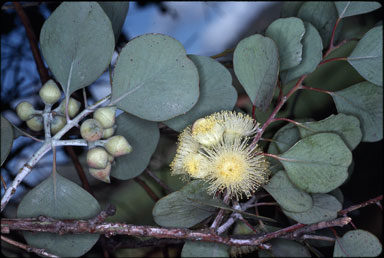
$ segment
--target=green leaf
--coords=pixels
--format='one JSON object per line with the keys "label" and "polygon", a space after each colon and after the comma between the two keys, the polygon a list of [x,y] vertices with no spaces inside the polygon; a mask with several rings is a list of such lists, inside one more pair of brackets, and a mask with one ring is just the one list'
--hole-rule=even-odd
{"label": "green leaf", "polygon": [[334,26],[338,17],[337,11],[335,6],[333,2],[319,1],[312,2],[308,1],[303,4],[299,10],[297,16],[303,20],[309,22],[318,30],[323,41],[323,46],[328,48],[330,41],[331,37]]}
{"label": "green leaf", "polygon": [[[110,63],[114,49],[115,43],[111,22],[99,4],[95,2],[64,2],[57,8],[45,22],[40,33],[40,44],[43,56],[54,76],[60,83],[66,96],[68,96],[75,91],[91,84],[103,73]],[[70,84],[67,83],[70,78]]]}
{"label": "green leaf", "polygon": [[295,16],[297,15],[298,11],[304,2],[302,1],[285,1],[282,6],[281,13],[281,17],[283,18]]}
{"label": "green leaf", "polygon": [[312,122],[307,122],[303,123],[303,127],[301,126],[298,127],[300,134],[302,138],[318,133],[323,132],[330,132],[338,134],[344,141],[350,150],[353,150],[360,142],[362,138],[362,133],[360,127],[360,123],[359,119],[354,116],[338,113],[340,114],[330,116],[320,121]]}
{"label": "green leaf", "polygon": [[284,84],[305,74],[308,74],[314,71],[322,59],[322,51],[323,47],[321,38],[319,33],[313,25],[307,22],[304,22],[305,28],[305,33],[302,40],[303,47],[302,54],[302,60],[300,64],[296,66],[281,74],[282,79]]}
{"label": "green leaf", "polygon": [[207,218],[213,214],[215,210],[215,208],[205,205],[200,204],[189,199],[202,200],[212,200],[211,196],[207,194],[206,187],[202,181],[198,180],[194,180],[178,191],[172,193],[160,199],[155,205],[152,212],[155,222],[159,225],[165,227],[177,227],[188,228],[193,226]]}
{"label": "green leaf", "polygon": [[337,212],[341,210],[342,206],[338,200],[334,196],[327,194],[312,194],[313,201],[313,205],[311,209],[307,211],[299,213],[295,212],[290,212],[283,209],[284,214],[290,218],[300,223],[306,224],[310,224],[334,219],[337,217]]}
{"label": "green leaf", "polygon": [[252,102],[256,107],[264,112],[266,111],[272,99],[277,82],[279,69],[278,50],[276,45],[272,39],[257,34],[246,38],[240,41],[236,47],[233,58],[234,71],[241,84],[250,98]]}
{"label": "green leaf", "polygon": [[197,68],[189,58],[187,58],[184,47],[176,40],[168,36],[159,34],[148,34],[138,37],[132,40],[124,47],[119,56],[115,67],[112,88],[112,102],[117,103],[117,107],[127,112],[147,120],[156,121],[165,121],[187,112],[196,104],[199,96],[199,78]]}
{"label": "green leaf", "polygon": [[117,43],[120,34],[126,18],[128,12],[129,6],[129,2],[111,2],[107,1],[109,2],[98,2],[105,12],[109,18],[111,22],[115,38],[115,42]]}
{"label": "green leaf", "polygon": [[320,133],[303,138],[287,151],[280,156],[281,157],[280,161],[283,165],[291,182],[304,191],[312,193],[326,193],[333,190],[341,185],[345,181],[348,176],[347,170],[352,160],[352,156],[351,152],[340,137],[336,134],[332,133]]}
{"label": "green leaf", "polygon": [[375,235],[367,231],[358,229],[356,230],[352,230],[348,232],[341,238],[336,241],[333,256],[336,257],[375,257],[380,255],[382,251],[382,246],[380,242]]}
{"label": "green leaf", "polygon": [[363,2],[355,1],[357,2],[347,1],[335,1],[336,8],[339,15],[339,18],[343,18],[356,15],[367,13],[377,9],[381,7],[380,3],[376,2]]}
{"label": "green leaf", "polygon": [[303,212],[309,210],[313,205],[312,197],[307,193],[299,189],[292,184],[284,171],[279,171],[272,177],[267,185],[263,186],[266,191],[277,201],[282,208],[288,211],[297,212]]}
{"label": "green leaf", "polygon": [[195,106],[185,114],[164,122],[167,125],[171,128],[177,131],[181,131],[187,126],[191,124],[199,118],[203,117],[212,113],[224,110],[231,110],[234,108],[237,98],[237,92],[232,85],[232,76],[226,68],[218,62],[208,57],[193,55],[188,56],[194,63],[198,70],[200,81],[200,96]]}
{"label": "green leaf", "polygon": [[332,97],[335,103],[338,112],[355,116],[360,120],[360,124],[363,135],[362,142],[373,142],[381,140],[383,137],[383,88],[367,82],[361,82],[339,91],[333,92]]}
{"label": "green leaf", "polygon": [[384,26],[380,25],[369,30],[358,43],[353,51],[349,56],[347,60],[356,70],[360,75],[370,82],[383,87],[383,27]]}
{"label": "green leaf", "polygon": [[270,250],[260,250],[258,253],[259,257],[311,257],[311,255],[307,247],[295,241],[286,239],[274,239],[270,241],[267,242],[272,245],[272,249]]}
{"label": "green leaf", "polygon": [[344,197],[342,191],[338,188],[337,188],[332,191],[327,194],[329,194],[333,196],[342,204],[344,203]]}
{"label": "green leaf", "polygon": [[296,66],[301,62],[302,58],[302,53],[303,45],[301,44],[301,40],[305,32],[304,23],[300,19],[293,17],[289,18],[281,18],[276,20],[269,25],[266,30],[265,36],[270,38],[274,40],[278,48],[279,56],[280,68],[280,72]]}
{"label": "green leaf", "polygon": [[12,126],[10,122],[5,118],[1,115],[1,165],[3,165],[3,163],[6,159],[11,150],[13,142],[14,136],[14,134]]}
{"label": "green leaf", "polygon": [[[97,215],[102,210],[95,198],[76,184],[56,173],[54,173],[25,195],[18,208],[17,213],[17,218],[24,218],[37,217],[41,215],[59,220],[66,219],[89,219]],[[34,247],[43,248],[48,252],[59,256],[68,257],[76,257],[81,256],[91,249],[97,241],[100,235],[96,234],[72,234],[62,235],[50,233],[40,233],[24,232],[23,234],[28,244]]]}
{"label": "green leaf", "polygon": [[132,153],[115,158],[115,162],[112,166],[111,176],[121,180],[127,180],[135,177],[142,173],[149,163],[150,159],[156,148],[160,137],[159,131],[157,123],[141,119],[126,113],[121,113],[116,119],[116,124],[117,126],[115,134],[124,136],[132,147]]}
{"label": "green leaf", "polygon": [[223,244],[222,244],[206,242],[202,242],[200,241],[196,242],[190,241],[186,241],[184,245],[181,253],[181,257],[229,257],[228,248],[229,247]]}

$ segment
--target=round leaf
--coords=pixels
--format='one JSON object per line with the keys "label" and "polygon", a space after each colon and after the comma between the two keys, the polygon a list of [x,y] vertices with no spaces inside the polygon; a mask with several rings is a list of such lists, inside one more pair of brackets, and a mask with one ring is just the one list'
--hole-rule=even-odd
{"label": "round leaf", "polygon": [[332,97],[335,103],[338,112],[355,116],[360,120],[360,124],[363,135],[362,142],[373,142],[381,140],[383,137],[383,88],[367,82],[361,82],[339,91],[332,93]]}
{"label": "round leaf", "polygon": [[181,131],[187,126],[197,120],[197,119],[221,110],[231,110],[234,108],[237,98],[237,92],[232,85],[232,76],[226,68],[218,62],[208,57],[193,55],[187,56],[192,60],[198,69],[200,81],[200,96],[198,101],[192,109],[185,114],[164,122],[168,126],[177,131]]}
{"label": "round leaf", "polygon": [[293,17],[289,18],[281,18],[276,20],[270,24],[266,30],[265,35],[266,36],[274,40],[278,48],[280,65],[280,72],[296,66],[301,62],[302,58],[302,51],[303,47],[301,43],[301,40],[305,32],[304,24],[300,19]]}
{"label": "round leaf", "polygon": [[323,41],[323,46],[328,47],[331,37],[333,28],[335,24],[338,17],[337,11],[335,6],[333,2],[321,1],[317,1],[313,2],[309,1],[303,4],[299,10],[297,16],[303,20],[309,22],[318,30]]}
{"label": "round leaf", "polygon": [[213,214],[215,208],[210,206],[201,204],[201,202],[197,202],[192,200],[212,201],[212,197],[207,194],[206,188],[202,181],[198,180],[194,180],[178,191],[172,193],[160,199],[155,205],[152,212],[155,222],[161,226],[168,227],[180,227],[187,228],[195,225]]}
{"label": "round leaf", "polygon": [[282,6],[281,12],[281,16],[282,18],[296,16],[300,7],[301,7],[304,2],[300,1],[285,1]]}
{"label": "round leaf", "polygon": [[[17,218],[24,218],[37,217],[41,215],[56,219],[88,219],[97,215],[101,209],[96,199],[86,191],[76,184],[56,173],[50,176],[29,192],[28,192],[20,203],[17,212]],[[43,248],[48,252],[63,257],[76,257],[81,256],[91,249],[97,241],[100,235],[96,234],[75,234],[61,235],[50,233],[40,233],[24,232],[23,234],[28,244],[34,247]]]}
{"label": "round leaf", "polygon": [[304,22],[305,28],[305,33],[302,40],[303,47],[302,60],[300,64],[296,66],[281,74],[282,79],[284,84],[305,74],[308,74],[314,71],[322,59],[322,51],[323,47],[321,38],[319,33],[313,25],[307,22]]}
{"label": "round leaf", "polygon": [[382,250],[382,246],[380,242],[376,236],[367,231],[358,229],[356,230],[352,230],[348,232],[341,238],[336,241],[333,256],[336,257],[375,257],[381,254]]}
{"label": "round leaf", "polygon": [[311,255],[307,247],[297,242],[292,240],[282,239],[274,239],[268,242],[272,245],[272,249],[270,250],[260,250],[258,253],[259,257],[311,257]]}
{"label": "round leaf", "polygon": [[272,39],[258,35],[253,35],[240,41],[236,47],[233,58],[234,71],[244,89],[254,105],[259,109],[263,111],[266,111],[272,99],[277,82],[279,69],[278,50],[276,45]]}
{"label": "round leaf", "polygon": [[111,176],[121,180],[127,180],[135,177],[142,173],[149,163],[150,159],[156,148],[160,137],[157,123],[144,120],[141,119],[126,113],[121,113],[116,119],[116,124],[117,126],[115,134],[124,136],[132,147],[132,153],[115,158],[115,162],[112,166]]}
{"label": "round leaf", "polygon": [[182,250],[181,257],[229,257],[228,248],[229,247],[223,244],[222,244],[206,242],[202,242],[200,241],[196,242],[190,241],[186,241],[184,245]]}
{"label": "round leaf", "polygon": [[303,212],[308,210],[312,207],[313,203],[312,198],[309,194],[299,189],[292,184],[284,171],[279,171],[271,178],[269,183],[263,187],[279,204],[282,208],[288,211],[295,212]]}
{"label": "round leaf", "polygon": [[336,134],[332,133],[320,133],[303,138],[287,151],[280,156],[281,157],[280,161],[283,165],[291,182],[304,191],[312,193],[326,193],[331,191],[340,186],[345,181],[348,176],[347,170],[352,160],[352,156],[351,152],[340,137]]}
{"label": "round leaf", "polygon": [[330,132],[338,134],[344,141],[351,151],[360,143],[362,137],[362,133],[360,127],[360,123],[359,119],[353,116],[340,113],[336,115],[332,115],[327,118],[320,121],[303,123],[303,126],[298,127],[300,134],[302,138],[311,135],[321,132]]}
{"label": "round leaf", "polygon": [[14,134],[12,126],[8,120],[2,116],[1,117],[1,166],[6,159],[8,155],[11,150],[13,142],[14,136]]}
{"label": "round leaf", "polygon": [[[111,22],[99,4],[95,2],[62,2],[45,22],[40,33],[40,44],[43,56],[53,74],[60,83],[65,94],[69,95],[73,92],[79,89],[87,86],[94,82],[104,71],[110,63],[114,49],[115,43]],[[67,83],[70,78],[70,84]]]}
{"label": "round leaf", "polygon": [[105,12],[109,18],[111,22],[115,38],[115,42],[117,43],[120,33],[125,21],[128,12],[129,6],[129,2],[98,2]]}
{"label": "round leaf", "polygon": [[380,3],[376,2],[363,2],[355,1],[357,2],[347,1],[335,1],[336,8],[339,15],[339,18],[343,18],[356,15],[367,13],[377,9],[381,7]]}
{"label": "round leaf", "polygon": [[353,51],[347,59],[350,64],[355,68],[358,73],[368,81],[377,85],[383,86],[383,31],[383,25],[372,28],[364,36],[358,43]]}
{"label": "round leaf", "polygon": [[313,205],[311,209],[307,211],[299,213],[294,212],[290,212],[283,209],[284,214],[290,218],[300,223],[306,224],[310,224],[334,219],[337,217],[337,212],[341,210],[342,206],[338,200],[334,196],[326,194],[312,194],[313,200]]}
{"label": "round leaf", "polygon": [[119,56],[115,67],[112,88],[112,102],[117,103],[117,107],[127,112],[147,120],[156,121],[165,121],[187,112],[196,104],[199,96],[199,78],[197,68],[189,58],[187,58],[184,47],[176,40],[168,36],[157,34],[148,34],[138,37],[132,40],[124,47]]}

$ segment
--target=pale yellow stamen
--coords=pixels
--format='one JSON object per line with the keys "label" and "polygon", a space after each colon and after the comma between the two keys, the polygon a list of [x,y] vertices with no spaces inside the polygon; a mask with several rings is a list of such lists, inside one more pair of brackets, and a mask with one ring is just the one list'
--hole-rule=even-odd
{"label": "pale yellow stamen", "polygon": [[192,136],[201,144],[208,147],[218,143],[222,138],[225,129],[224,128],[221,123],[221,121],[212,116],[207,116],[209,117],[201,118],[195,121],[192,128]]}

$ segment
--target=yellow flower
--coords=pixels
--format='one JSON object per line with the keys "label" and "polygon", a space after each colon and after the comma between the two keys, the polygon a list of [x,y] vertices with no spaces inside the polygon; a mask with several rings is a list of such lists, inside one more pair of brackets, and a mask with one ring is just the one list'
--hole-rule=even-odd
{"label": "yellow flower", "polygon": [[188,175],[194,178],[203,178],[207,176],[209,171],[209,163],[206,157],[199,153],[189,153],[185,158],[183,163],[184,167],[183,166],[184,170],[188,173]]}
{"label": "yellow flower", "polygon": [[222,138],[225,129],[222,125],[222,121],[218,119],[211,115],[204,118],[201,118],[195,121],[192,127],[192,136],[201,144],[207,147],[209,147],[213,145],[218,143]]}
{"label": "yellow flower", "polygon": [[227,111],[223,111],[215,114],[216,119],[221,120],[225,129],[224,137],[229,140],[234,140],[237,138],[241,139],[242,137],[246,137],[256,133],[259,128],[259,123],[258,123],[248,115],[246,114]]}
{"label": "yellow flower", "polygon": [[224,140],[210,149],[205,149],[207,157],[210,162],[210,172],[207,177],[209,184],[208,191],[212,194],[226,190],[231,197],[236,197],[237,201],[244,194],[248,197],[261,186],[268,182],[268,177],[270,173],[269,168],[269,164],[265,157],[260,155],[255,155],[255,153],[261,151],[257,148],[251,150],[246,143],[246,140],[242,141],[238,140],[232,141],[228,141]]}

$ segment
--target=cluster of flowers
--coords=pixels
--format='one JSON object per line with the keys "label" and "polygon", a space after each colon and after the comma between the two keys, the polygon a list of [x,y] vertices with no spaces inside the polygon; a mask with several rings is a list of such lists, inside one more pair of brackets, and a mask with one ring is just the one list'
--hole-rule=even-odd
{"label": "cluster of flowers", "polygon": [[257,145],[252,148],[250,143],[253,135],[259,130],[259,124],[249,116],[241,113],[226,111],[222,111],[196,120],[192,126],[185,128],[179,136],[177,152],[171,164],[171,171],[173,175],[182,175],[186,178],[202,179],[210,185],[207,188],[210,194],[227,191],[231,198],[234,197],[238,200],[244,194],[248,197],[261,186],[266,184],[270,173],[269,168],[269,164],[264,155],[257,155],[262,151]]}

